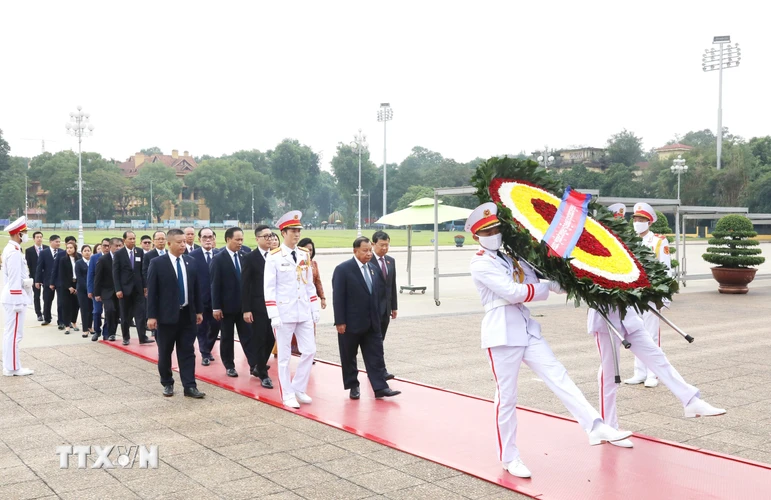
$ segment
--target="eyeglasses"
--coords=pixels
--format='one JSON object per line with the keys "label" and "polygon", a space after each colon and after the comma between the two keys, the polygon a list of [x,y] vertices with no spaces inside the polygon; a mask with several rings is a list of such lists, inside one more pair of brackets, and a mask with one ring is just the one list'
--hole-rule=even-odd
{"label": "eyeglasses", "polygon": [[201,236],[200,238],[203,240],[208,240],[213,239],[216,237],[212,236]]}

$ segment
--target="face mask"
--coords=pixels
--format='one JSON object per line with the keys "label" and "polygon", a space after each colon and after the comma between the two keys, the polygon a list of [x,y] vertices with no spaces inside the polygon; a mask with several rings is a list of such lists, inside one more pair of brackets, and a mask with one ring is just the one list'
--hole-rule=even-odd
{"label": "face mask", "polygon": [[489,236],[479,236],[480,245],[489,250],[493,251],[497,251],[501,247],[502,241],[502,234],[499,233],[495,235]]}
{"label": "face mask", "polygon": [[647,231],[649,228],[649,224],[646,222],[635,222],[634,221],[633,226],[638,235],[643,233]]}
{"label": "face mask", "polygon": [[29,241],[29,237],[28,234],[25,233],[21,235],[21,243],[25,243]]}

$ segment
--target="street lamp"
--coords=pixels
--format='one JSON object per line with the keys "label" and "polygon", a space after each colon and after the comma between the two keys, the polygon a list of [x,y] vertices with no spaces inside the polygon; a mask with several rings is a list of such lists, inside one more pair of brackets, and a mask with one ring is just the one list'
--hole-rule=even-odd
{"label": "street lamp", "polygon": [[542,152],[534,152],[533,155],[538,154],[540,155],[537,158],[538,163],[543,165],[547,170],[549,166],[553,165],[555,161],[555,157],[551,154],[547,157],[543,156],[548,153],[548,149],[546,149]]}
{"label": "street lamp", "polygon": [[82,152],[81,148],[82,138],[91,135],[94,129],[93,125],[89,123],[90,115],[82,111],[82,107],[77,105],[77,112],[70,112],[70,122],[65,125],[68,134],[72,135],[78,138],[78,186],[79,208],[78,247],[82,247],[84,243],[82,205]]}
{"label": "street lamp", "polygon": [[704,72],[719,70],[719,96],[717,142],[717,169],[720,170],[721,166],[722,142],[722,80],[723,68],[727,69],[733,67],[737,67],[741,59],[741,51],[737,42],[733,48],[730,44],[730,36],[715,36],[713,39],[713,45],[718,44],[720,49],[711,48],[704,51],[702,62],[702,67]]}
{"label": "street lamp", "polygon": [[673,160],[673,164],[670,169],[673,173],[677,174],[678,181],[677,190],[677,195],[678,203],[680,200],[680,177],[682,173],[686,173],[688,170],[688,166],[685,164],[687,160],[683,159],[679,154],[677,159]]}
{"label": "street lamp", "polygon": [[354,140],[351,144],[351,147],[354,152],[358,152],[358,213],[357,236],[362,236],[361,227],[361,197],[362,193],[361,180],[361,161],[362,153],[368,146],[366,140],[366,135],[362,133],[362,129],[358,129],[358,134],[354,136]]}
{"label": "street lamp", "polygon": [[386,175],[387,166],[386,159],[386,127],[387,121],[393,120],[393,111],[389,103],[381,103],[381,107],[377,112],[378,122],[383,122],[384,130],[384,138],[383,175],[383,210],[382,215],[387,215],[387,198]]}

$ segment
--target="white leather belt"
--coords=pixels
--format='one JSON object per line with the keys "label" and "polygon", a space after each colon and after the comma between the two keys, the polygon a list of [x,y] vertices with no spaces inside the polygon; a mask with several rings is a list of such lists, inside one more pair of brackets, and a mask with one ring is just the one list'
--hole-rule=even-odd
{"label": "white leather belt", "polygon": [[494,309],[502,306],[511,305],[509,304],[511,303],[504,299],[496,299],[494,301],[484,305],[485,312],[489,312]]}

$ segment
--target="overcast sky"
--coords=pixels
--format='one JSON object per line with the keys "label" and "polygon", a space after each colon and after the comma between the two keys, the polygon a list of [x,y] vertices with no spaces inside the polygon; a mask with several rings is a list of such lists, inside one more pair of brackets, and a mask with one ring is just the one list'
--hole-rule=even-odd
{"label": "overcast sky", "polygon": [[724,72],[723,125],[743,137],[771,134],[770,4],[760,1],[595,1],[531,2],[439,1],[185,2],[163,1],[39,2],[4,0],[0,13],[0,126],[15,155],[30,156],[40,153],[43,138],[48,152],[78,147],[75,139],[66,135],[64,125],[78,104],[91,114],[96,133],[84,141],[84,149],[122,160],[142,148],[153,146],[216,156],[242,149],[269,150],[285,137],[296,138],[322,154],[326,169],[339,141],[349,142],[359,127],[367,134],[373,161],[382,163],[383,127],[375,118],[380,102],[391,102],[395,117],[388,124],[388,160],[400,162],[416,144],[460,161],[508,152],[574,145],[604,146],[609,136],[625,127],[643,138],[646,151],[692,129],[717,128],[718,73],[703,73],[700,57],[715,35],[730,35],[742,48],[742,66]]}

